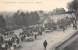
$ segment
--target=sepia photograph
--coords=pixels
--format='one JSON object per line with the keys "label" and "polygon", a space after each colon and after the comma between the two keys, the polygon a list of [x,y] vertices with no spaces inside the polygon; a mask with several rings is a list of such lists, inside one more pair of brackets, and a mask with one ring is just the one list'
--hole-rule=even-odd
{"label": "sepia photograph", "polygon": [[78,50],[78,0],[0,0],[0,50]]}

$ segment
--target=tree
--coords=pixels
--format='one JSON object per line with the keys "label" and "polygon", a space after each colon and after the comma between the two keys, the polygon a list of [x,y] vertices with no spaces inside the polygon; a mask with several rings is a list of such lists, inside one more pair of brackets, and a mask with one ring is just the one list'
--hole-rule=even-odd
{"label": "tree", "polygon": [[16,12],[13,16],[15,22],[17,26],[28,26],[33,25],[38,23],[40,19],[39,14],[36,12],[25,12],[27,13],[23,12],[17,11],[19,12]]}
{"label": "tree", "polygon": [[14,20],[15,20],[15,24],[20,27],[21,26],[22,26],[24,22],[23,23],[23,19],[22,12],[17,11],[13,16]]}
{"label": "tree", "polygon": [[6,23],[4,17],[3,19],[3,15],[0,15],[0,28],[5,28],[6,27]]}
{"label": "tree", "polygon": [[78,10],[78,0],[73,0],[72,2],[68,3],[68,8],[74,10],[74,11]]}
{"label": "tree", "polygon": [[31,23],[32,24],[37,24],[39,22],[40,18],[37,12],[32,12],[30,13],[31,17],[30,15],[31,19],[30,17]]}
{"label": "tree", "polygon": [[78,0],[73,0],[72,2],[68,3],[68,9],[74,11],[75,13],[76,18],[78,18],[77,15],[78,17]]}

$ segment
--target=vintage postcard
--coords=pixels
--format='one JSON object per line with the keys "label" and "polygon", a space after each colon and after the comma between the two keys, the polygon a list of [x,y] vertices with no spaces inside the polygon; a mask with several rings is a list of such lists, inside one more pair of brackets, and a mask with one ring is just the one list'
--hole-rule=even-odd
{"label": "vintage postcard", "polygon": [[78,50],[78,0],[0,0],[0,50]]}

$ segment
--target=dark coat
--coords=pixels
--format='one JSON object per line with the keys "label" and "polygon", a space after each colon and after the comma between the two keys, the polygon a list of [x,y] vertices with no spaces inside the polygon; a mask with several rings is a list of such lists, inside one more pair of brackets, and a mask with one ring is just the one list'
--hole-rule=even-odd
{"label": "dark coat", "polygon": [[46,49],[47,45],[47,43],[46,39],[43,43],[43,44]]}

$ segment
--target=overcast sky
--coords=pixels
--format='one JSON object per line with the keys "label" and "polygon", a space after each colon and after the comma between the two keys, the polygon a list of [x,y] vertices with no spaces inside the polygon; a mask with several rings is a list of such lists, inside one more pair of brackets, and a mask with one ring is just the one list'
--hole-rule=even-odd
{"label": "overcast sky", "polygon": [[52,10],[56,8],[62,8],[62,7],[66,9],[67,11],[66,6],[67,8],[67,3],[71,1],[72,0],[0,0],[0,11],[9,11],[7,10],[12,11],[20,9],[31,11],[36,10],[45,10],[43,11],[48,10],[46,11],[51,10]]}

